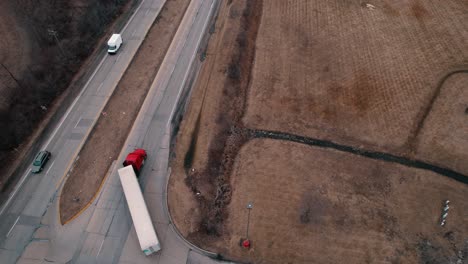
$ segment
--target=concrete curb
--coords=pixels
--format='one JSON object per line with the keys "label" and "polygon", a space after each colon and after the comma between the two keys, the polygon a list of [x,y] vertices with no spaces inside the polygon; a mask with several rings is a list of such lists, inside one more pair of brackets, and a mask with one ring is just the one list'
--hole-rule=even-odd
{"label": "concrete curb", "polygon": [[172,229],[183,242],[192,250],[203,255],[207,256],[211,258],[216,258],[220,255],[217,253],[213,252],[200,248],[186,239],[180,232],[175,225],[171,216],[170,212],[169,212],[167,195],[168,191],[169,179],[172,170],[171,167],[168,167],[167,174],[168,176],[166,182],[165,191],[165,195],[163,195],[165,201],[164,202],[164,210],[168,217],[169,223],[169,225]]}

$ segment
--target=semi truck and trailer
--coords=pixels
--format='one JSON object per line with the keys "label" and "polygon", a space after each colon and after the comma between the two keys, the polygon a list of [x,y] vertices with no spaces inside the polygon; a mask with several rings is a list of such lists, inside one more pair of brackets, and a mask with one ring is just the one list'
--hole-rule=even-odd
{"label": "semi truck and trailer", "polygon": [[159,241],[157,236],[143,196],[138,180],[137,176],[140,172],[146,158],[146,151],[142,149],[136,149],[135,151],[129,154],[123,163],[124,167],[119,169],[118,172],[128,206],[135,229],[142,252],[147,256],[159,251],[161,249]]}

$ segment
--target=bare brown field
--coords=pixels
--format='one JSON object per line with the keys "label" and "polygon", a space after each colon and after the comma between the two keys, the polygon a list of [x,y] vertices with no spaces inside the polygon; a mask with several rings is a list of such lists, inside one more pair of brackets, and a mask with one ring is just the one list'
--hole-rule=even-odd
{"label": "bare brown field", "polygon": [[[358,151],[376,151],[408,161],[422,160],[441,169],[446,168],[468,175],[466,125],[467,111],[466,71],[468,67],[468,28],[462,25],[468,20],[468,3],[462,0],[442,1],[369,1],[370,7],[360,2],[336,1],[231,0],[223,3],[199,78],[195,85],[190,104],[179,131],[168,191],[169,210],[179,231],[194,244],[235,260],[252,263],[449,263],[468,255],[467,185],[450,179],[447,175],[391,163],[391,158],[371,159],[359,155]],[[326,140],[353,151],[344,152],[284,141],[254,138],[257,132],[266,130],[292,134],[312,139]],[[254,202],[249,235],[253,242],[251,250],[244,250],[239,246],[240,239],[245,238],[248,202]],[[438,226],[444,199],[452,200],[448,223],[445,227]],[[238,54],[249,54],[239,59]]]}
{"label": "bare brown field", "polygon": [[[456,263],[458,251],[468,254],[468,201],[468,186],[430,172],[368,159],[345,153],[327,150],[289,142],[264,139],[255,139],[244,145],[237,157],[232,176],[233,190],[226,230],[227,236],[218,244],[227,254],[245,262],[262,263]],[[253,203],[250,220],[249,235],[254,248],[248,252],[239,248],[239,239],[245,238],[247,218],[246,204]],[[446,198],[451,202],[446,227],[438,226],[443,203]]]}
{"label": "bare brown field", "polygon": [[421,128],[421,132],[416,141],[416,154],[423,159],[468,174],[468,109],[468,91],[467,87],[468,81],[468,70],[467,73],[457,73],[448,77],[441,87],[440,93],[436,99],[431,110]]}
{"label": "bare brown field", "polygon": [[[468,28],[462,25],[468,20],[468,5],[466,1],[369,1],[376,9],[368,9],[358,1],[278,1],[265,1],[257,43],[252,85],[249,89],[248,106],[243,121],[247,127],[287,132],[332,140],[342,143],[385,151],[405,153],[410,139],[434,93],[440,79],[453,68],[468,62]],[[462,110],[458,115],[464,115]]]}

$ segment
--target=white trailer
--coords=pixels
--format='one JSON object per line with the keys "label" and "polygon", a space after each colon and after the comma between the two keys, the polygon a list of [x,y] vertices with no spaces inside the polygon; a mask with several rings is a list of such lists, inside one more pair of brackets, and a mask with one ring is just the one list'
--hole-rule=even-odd
{"label": "white trailer", "polygon": [[150,255],[160,250],[160,244],[153,225],[139,185],[138,180],[132,166],[130,165],[118,170],[121,182],[127,202],[141,248],[145,255]]}

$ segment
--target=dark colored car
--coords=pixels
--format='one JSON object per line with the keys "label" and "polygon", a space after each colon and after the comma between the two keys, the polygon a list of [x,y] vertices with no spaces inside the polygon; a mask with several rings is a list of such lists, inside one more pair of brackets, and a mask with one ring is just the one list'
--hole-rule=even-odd
{"label": "dark colored car", "polygon": [[51,157],[51,153],[47,151],[43,150],[45,151],[40,151],[36,156],[33,163],[31,171],[34,173],[40,173],[47,162],[50,158]]}

